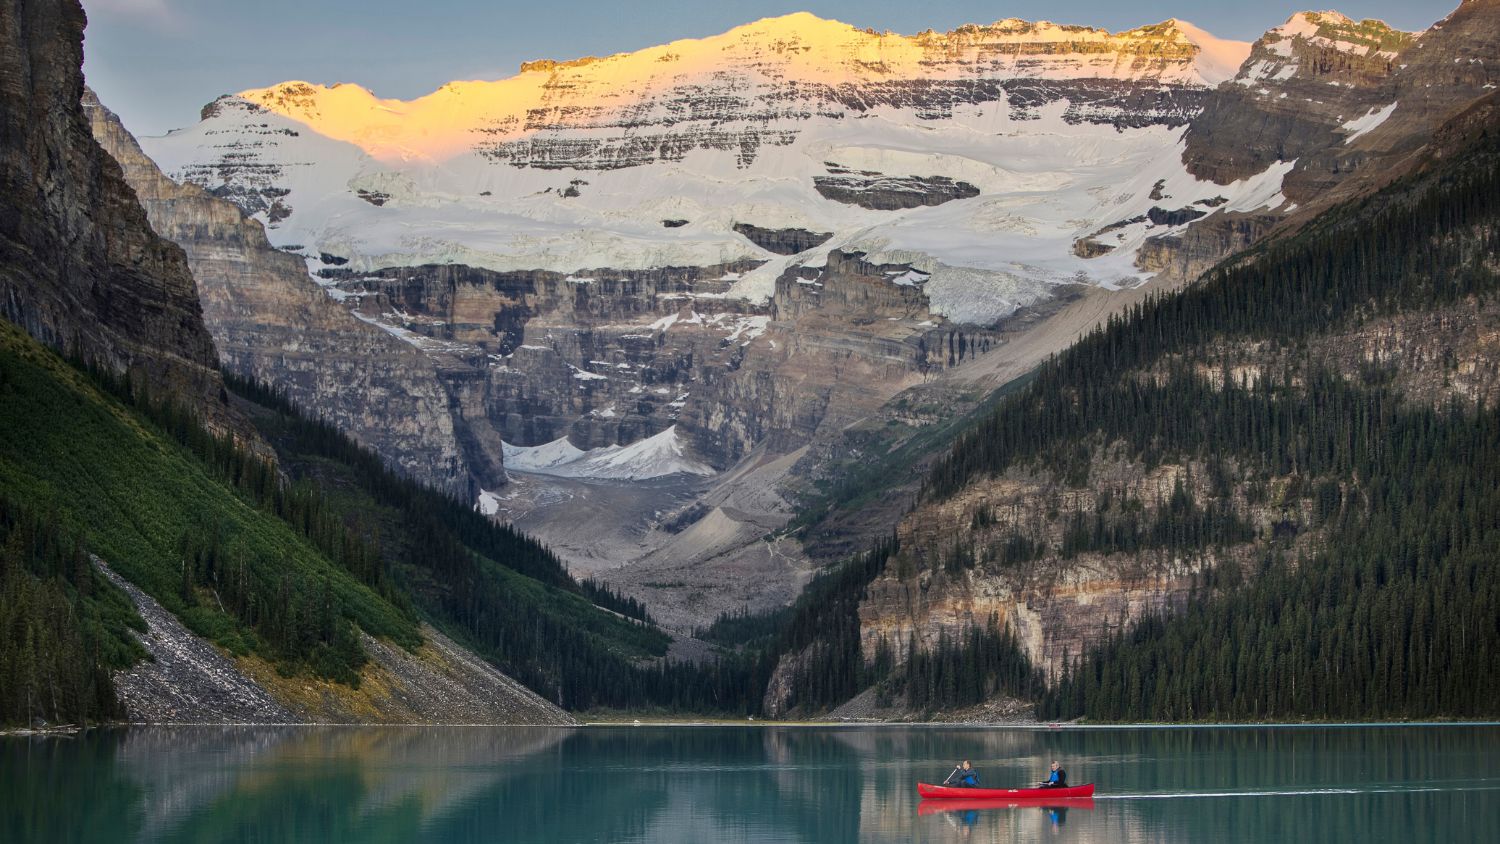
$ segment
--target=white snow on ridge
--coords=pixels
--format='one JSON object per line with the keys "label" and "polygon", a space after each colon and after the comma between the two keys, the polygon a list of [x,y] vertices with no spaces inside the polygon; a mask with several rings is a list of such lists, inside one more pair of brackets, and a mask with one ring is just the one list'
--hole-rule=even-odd
{"label": "white snow on ridge", "polygon": [[1233,78],[1248,57],[1252,47],[1252,43],[1219,38],[1189,22],[1176,18],[1172,23],[1192,43],[1201,50],[1195,61],[1197,71],[1207,84],[1216,85]]}
{"label": "white snow on ridge", "polygon": [[564,437],[542,445],[530,447],[513,446],[509,444],[503,445],[503,457],[506,467],[520,471],[547,474],[551,470],[577,461],[586,456],[586,452],[572,445],[568,438]]}
{"label": "white snow on ridge", "polygon": [[584,451],[573,446],[566,437],[539,446],[527,447],[503,444],[505,466],[516,471],[565,477],[622,480],[644,480],[682,474],[705,476],[715,474],[713,468],[687,457],[675,425],[655,435],[625,446],[613,445]]}
{"label": "white snow on ridge", "polygon": [[1373,109],[1367,114],[1362,117],[1343,123],[1341,128],[1350,133],[1344,140],[1343,144],[1348,144],[1378,127],[1382,124],[1391,116],[1400,102],[1393,102],[1384,107]]}
{"label": "white snow on ridge", "polygon": [[[827,84],[898,79],[1112,78],[1156,84],[1211,85],[1231,75],[1250,45],[1218,39],[1184,21],[1119,33],[1011,20],[947,34],[881,35],[800,14],[753,23],[712,38],[669,44],[623,55],[536,67],[504,81],[454,83],[414,101],[381,100],[356,85],[321,86],[290,82],[219,101],[202,123],[141,143],[169,175],[214,187],[275,196],[289,216],[258,214],[274,244],[347,257],[352,272],[431,263],[459,263],[497,271],[544,269],[567,273],[572,283],[587,284],[596,268],[631,270],[758,260],[764,264],[737,277],[724,297],[766,300],[788,267],[820,265],[831,248],[867,251],[874,259],[912,263],[935,312],[957,321],[991,322],[1046,296],[1054,285],[1077,282],[1118,289],[1146,278],[1132,263],[1145,234],[1139,226],[1107,256],[1084,260],[1072,253],[1073,241],[1105,225],[1147,213],[1154,182],[1182,183],[1181,128],[1118,129],[1114,124],[1069,121],[1067,101],[1021,111],[1006,101],[953,105],[951,116],[933,120],[918,107],[879,106],[830,117],[688,120],[676,129],[759,137],[786,131],[788,140],[759,144],[751,160],[739,149],[696,149],[641,165],[599,170],[542,169],[489,158],[481,143],[616,143],[609,115],[622,108],[644,108],[640,120],[676,121],[657,94],[696,89],[698,96],[768,97],[767,108],[787,109],[776,86],[787,79]],[[944,177],[971,183],[981,194],[934,207],[879,211],[826,199],[814,187],[833,167],[875,172],[888,177]],[[1127,51],[1159,39],[1198,47],[1193,59],[1124,61],[1134,53],[1092,48],[1008,64],[976,46],[1040,42],[1115,45]],[[733,229],[736,223],[834,232],[834,239],[807,254],[787,257],[763,251]],[[1181,204],[1225,191],[1209,182],[1173,191]],[[527,128],[526,110],[541,103],[559,129]],[[704,319],[694,314],[657,320],[655,332]],[[571,127],[569,114],[586,114],[598,125]],[[751,326],[731,339],[752,339],[762,330]],[[807,100],[816,113],[837,104]]]}

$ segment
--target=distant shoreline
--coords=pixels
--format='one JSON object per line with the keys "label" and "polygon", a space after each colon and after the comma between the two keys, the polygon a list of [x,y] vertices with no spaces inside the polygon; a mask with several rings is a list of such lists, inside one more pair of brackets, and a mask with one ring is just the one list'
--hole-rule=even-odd
{"label": "distant shoreline", "polygon": [[0,728],[0,738],[47,737],[73,737],[86,732],[143,728],[271,727],[293,729],[324,728],[353,729],[540,729],[557,730],[650,727],[690,728],[694,729],[731,727],[746,728],[836,729],[841,730],[918,728],[936,730],[999,730],[1032,731],[1091,730],[1276,729],[1332,729],[1430,727],[1500,727],[1500,720],[1473,721],[1455,720],[1451,721],[1289,722],[1050,723],[916,722],[871,721],[867,722],[681,719],[584,721],[574,725],[380,723],[278,723],[210,722],[114,723],[84,726],[70,725],[42,728]]}

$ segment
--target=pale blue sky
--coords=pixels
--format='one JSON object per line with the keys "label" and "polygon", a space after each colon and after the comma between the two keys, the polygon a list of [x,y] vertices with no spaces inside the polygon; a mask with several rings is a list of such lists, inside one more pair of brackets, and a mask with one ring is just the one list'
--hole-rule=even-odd
{"label": "pale blue sky", "polygon": [[[1252,40],[1308,3],[1277,0],[950,0],[751,0],[720,4],[709,0],[531,0],[496,2],[473,0],[82,0],[90,17],[85,46],[87,80],[136,134],[154,134],[196,122],[199,108],[219,95],[290,79],[359,83],[382,96],[406,98],[422,95],[453,79],[493,79],[513,76],[522,60],[623,53],[672,40],[715,34],[750,20],[804,10],[859,26],[908,33],[1015,17],[1125,29],[1178,16],[1223,37]],[[1336,8],[1354,18],[1377,17],[1403,29],[1422,29],[1455,9],[1458,0],[1351,0]]]}

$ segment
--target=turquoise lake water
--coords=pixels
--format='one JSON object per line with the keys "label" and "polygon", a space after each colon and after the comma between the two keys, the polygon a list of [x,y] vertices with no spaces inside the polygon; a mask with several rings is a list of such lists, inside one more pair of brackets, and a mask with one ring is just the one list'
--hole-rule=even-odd
{"label": "turquoise lake water", "polygon": [[[911,727],[620,727],[575,728],[141,728],[90,732],[80,737],[0,738],[0,842],[176,842],[385,841],[478,842],[1212,841],[1496,842],[1500,834],[1500,726],[1443,726],[1043,729]],[[952,806],[916,797],[916,781],[940,781],[961,757],[973,761],[988,786],[1014,786],[1042,777],[1052,758],[1061,759],[1074,783],[1096,782],[1096,798],[1063,804]]]}

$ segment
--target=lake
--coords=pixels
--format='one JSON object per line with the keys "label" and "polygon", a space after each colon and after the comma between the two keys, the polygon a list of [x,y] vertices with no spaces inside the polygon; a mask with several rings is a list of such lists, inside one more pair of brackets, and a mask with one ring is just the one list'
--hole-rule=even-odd
{"label": "lake", "polygon": [[[1498,841],[1500,831],[1500,726],[1414,726],[1159,728],[778,727],[758,726],[526,728],[235,727],[141,728],[95,731],[76,737],[0,737],[0,840],[8,842],[244,841],[635,842],[1039,841]],[[1010,786],[1041,778],[1053,757],[1062,760],[1074,783],[1096,782],[1097,797],[1064,805],[957,806],[916,798],[916,781],[940,781],[960,758],[972,759],[987,785]]]}

